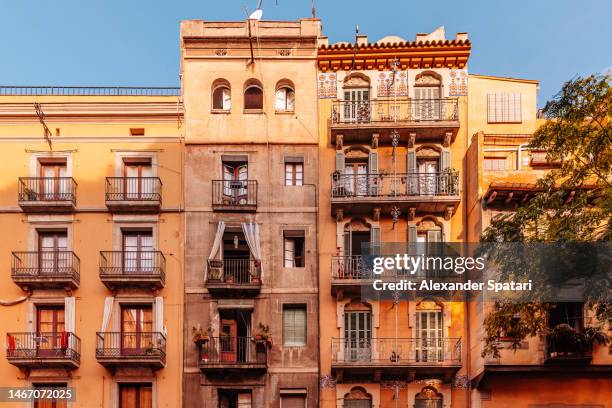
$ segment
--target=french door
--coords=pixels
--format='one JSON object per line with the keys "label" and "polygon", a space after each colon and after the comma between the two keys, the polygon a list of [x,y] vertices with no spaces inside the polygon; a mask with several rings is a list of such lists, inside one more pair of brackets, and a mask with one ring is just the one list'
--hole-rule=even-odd
{"label": "french door", "polygon": [[123,269],[125,273],[131,273],[135,274],[152,273],[154,265],[153,241],[152,232],[149,230],[141,231],[123,231]]}
{"label": "french door", "polygon": [[371,312],[367,311],[347,311],[345,314],[344,339],[345,337],[345,361],[369,361],[372,355],[371,320]]}
{"label": "french door", "polygon": [[40,274],[59,274],[66,273],[69,266],[69,256],[67,252],[67,235],[66,231],[39,231],[38,236],[38,261]]}
{"label": "french door", "polygon": [[52,201],[55,200],[64,200],[69,199],[65,196],[69,193],[68,188],[68,184],[65,180],[67,169],[65,162],[56,162],[50,161],[48,162],[40,162],[39,199]]}
{"label": "french door", "polygon": [[148,305],[122,306],[121,313],[121,353],[127,355],[139,355],[144,354],[147,349],[153,345],[152,329],[153,325],[152,316],[152,308]]}
{"label": "french door", "polygon": [[147,160],[141,160],[139,161],[128,161],[124,162],[123,196],[125,200],[144,200],[151,199],[154,192],[153,181],[152,179],[153,173],[151,162]]}
{"label": "french door", "polygon": [[246,163],[236,164],[223,163],[223,195],[233,204],[247,204],[248,198],[248,166]]}
{"label": "french door", "polygon": [[439,160],[423,160],[418,162],[419,186],[419,193],[422,195],[435,195],[438,189],[438,180]]}
{"label": "french door", "polygon": [[119,392],[120,396],[119,403],[119,408],[152,408],[152,387],[150,383],[141,384],[131,383],[125,383],[119,385]]}
{"label": "french door", "polygon": [[[34,399],[34,408],[67,408],[67,401],[60,399],[53,400],[49,399]],[[55,384],[45,383],[40,384],[35,384],[34,387],[36,389],[52,389],[50,390],[59,389],[63,389],[67,387],[66,383]]]}
{"label": "french door", "polygon": [[416,119],[423,120],[440,120],[441,116],[441,110],[440,87],[436,86],[427,86],[423,87],[415,87],[415,97],[416,101],[415,112]]}
{"label": "french door", "polygon": [[65,333],[65,323],[64,308],[61,306],[38,306],[36,310],[36,339],[37,355],[48,357],[61,356],[68,347],[68,339]]}
{"label": "french door", "polygon": [[416,317],[416,353],[415,357],[417,362],[430,362],[443,361],[444,355],[443,356],[444,349],[443,344],[444,340],[443,335],[443,318],[442,311],[431,310],[433,311],[418,311]]}
{"label": "french door", "polygon": [[345,190],[348,196],[367,196],[368,190],[368,164],[361,162],[345,163],[344,177],[345,183]]}
{"label": "french door", "polygon": [[221,323],[220,338],[220,360],[223,362],[234,362],[238,361],[238,352],[237,329],[237,323],[235,320],[223,319]]}
{"label": "french door", "polygon": [[369,122],[370,118],[369,88],[356,88],[354,89],[349,89],[344,91],[344,98],[343,121],[348,122]]}

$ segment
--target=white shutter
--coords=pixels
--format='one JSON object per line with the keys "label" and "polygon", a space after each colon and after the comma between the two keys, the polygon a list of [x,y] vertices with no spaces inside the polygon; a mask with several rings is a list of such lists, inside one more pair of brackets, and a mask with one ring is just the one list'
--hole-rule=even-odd
{"label": "white shutter", "polygon": [[64,301],[65,329],[66,332],[73,333],[75,332],[75,297],[64,297]]}
{"label": "white shutter", "polygon": [[281,88],[276,91],[275,108],[277,111],[281,111],[286,110],[286,97],[287,97],[285,88]]}
{"label": "white shutter", "polygon": [[154,307],[155,313],[154,318],[155,332],[162,333],[165,337],[166,331],[164,325],[164,304],[163,297],[156,297]]}
{"label": "white shutter", "polygon": [[223,88],[222,93],[222,104],[223,110],[230,110],[231,108],[231,93],[230,89],[226,88]]}
{"label": "white shutter", "polygon": [[295,107],[295,92],[292,90],[288,90],[287,93],[287,110],[292,111],[294,111]]}
{"label": "white shutter", "polygon": [[284,267],[289,268],[290,268],[294,267],[295,263],[295,241],[291,239],[285,238],[284,241]]}

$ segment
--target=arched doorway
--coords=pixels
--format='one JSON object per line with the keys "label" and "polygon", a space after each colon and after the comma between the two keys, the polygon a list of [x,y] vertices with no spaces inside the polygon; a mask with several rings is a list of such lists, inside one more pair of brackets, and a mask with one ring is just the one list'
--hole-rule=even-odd
{"label": "arched doorway", "polygon": [[347,76],[344,81],[343,87],[344,97],[342,113],[343,117],[342,122],[368,122],[370,119],[370,81],[368,76],[360,73],[354,73]]}
{"label": "arched doorway", "polygon": [[362,387],[354,387],[350,392],[344,395],[343,404],[343,408],[372,408],[372,398],[370,394],[365,391]]}
{"label": "arched doorway", "polygon": [[415,329],[416,337],[416,341],[415,358],[417,362],[434,362],[443,361],[444,357],[444,349],[443,314],[442,305],[434,301],[428,300],[423,300],[416,305],[416,325]]}
{"label": "arched doorway", "polygon": [[417,120],[440,120],[442,107],[442,79],[440,75],[432,71],[425,71],[416,76],[414,87],[415,106],[413,110],[413,114]]}
{"label": "arched doorway", "polygon": [[372,353],[372,313],[371,306],[356,299],[345,305],[344,311],[344,337],[345,361],[370,361]]}
{"label": "arched doorway", "polygon": [[439,394],[435,388],[430,386],[426,386],[415,397],[415,408],[443,408],[443,398],[441,394]]}

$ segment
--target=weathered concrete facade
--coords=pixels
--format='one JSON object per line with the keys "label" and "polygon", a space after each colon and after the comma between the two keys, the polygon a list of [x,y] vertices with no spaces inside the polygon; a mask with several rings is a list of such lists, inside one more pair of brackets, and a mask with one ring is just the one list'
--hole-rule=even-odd
{"label": "weathered concrete facade", "polygon": [[[316,41],[320,34],[320,20],[306,19],[293,22],[272,22],[254,21],[225,23],[198,21],[183,21],[181,28],[182,54],[182,82],[186,115],[185,193],[186,201],[184,388],[184,407],[234,406],[239,403],[255,407],[279,407],[292,401],[305,401],[307,407],[318,407],[318,304],[317,209],[316,192],[318,180],[316,93]],[[191,335],[199,329],[205,333],[195,345]],[[245,228],[256,229],[249,242]],[[218,250],[214,250],[216,234],[219,239]],[[262,332],[260,324],[268,326],[270,331]],[[223,222],[225,234],[217,234]],[[268,341],[256,341],[261,337],[268,337]]]}

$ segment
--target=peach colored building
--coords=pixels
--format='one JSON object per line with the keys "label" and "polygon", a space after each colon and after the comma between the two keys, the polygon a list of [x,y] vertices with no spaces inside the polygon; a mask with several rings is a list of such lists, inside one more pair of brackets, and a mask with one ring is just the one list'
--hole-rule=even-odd
{"label": "peach colored building", "polygon": [[4,387],[73,387],[76,391],[75,402],[2,403],[8,407],[137,408],[173,408],[181,405],[182,305],[183,258],[182,181],[183,130],[179,90],[174,88],[3,88],[0,92],[0,174],[0,223],[3,232],[0,237],[0,321],[4,347],[0,353],[0,371]]}

